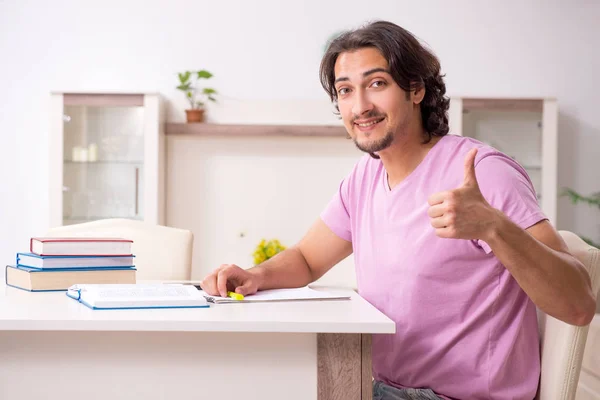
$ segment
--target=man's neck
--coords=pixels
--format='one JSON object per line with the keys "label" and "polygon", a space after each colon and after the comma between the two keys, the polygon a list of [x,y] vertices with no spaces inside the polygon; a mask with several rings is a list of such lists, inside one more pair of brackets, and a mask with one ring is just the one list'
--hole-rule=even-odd
{"label": "man's neck", "polygon": [[424,133],[422,135],[412,135],[402,138],[396,141],[387,149],[378,153],[386,171],[389,188],[392,189],[401,182],[413,172],[423,160],[432,147],[442,138],[435,135],[428,143],[423,143]]}

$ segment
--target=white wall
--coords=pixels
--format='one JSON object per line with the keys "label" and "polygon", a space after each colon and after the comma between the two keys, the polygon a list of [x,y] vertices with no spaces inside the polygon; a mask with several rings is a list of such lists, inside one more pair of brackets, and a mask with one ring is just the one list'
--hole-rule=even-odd
{"label": "white wall", "polygon": [[[447,75],[448,94],[475,96],[553,96],[559,98],[561,146],[559,184],[571,186],[585,193],[600,190],[600,176],[596,155],[600,146],[600,122],[597,117],[600,55],[596,50],[600,37],[600,3],[588,1],[432,1],[428,3],[396,0],[364,2],[359,0],[286,2],[282,1],[138,1],[128,0],[95,2],[57,1],[0,1],[0,171],[0,225],[0,258],[10,263],[16,250],[24,250],[29,236],[42,233],[48,228],[47,175],[48,95],[50,91],[159,91],[169,99],[168,120],[183,121],[184,98],[175,90],[177,70],[206,68],[216,74],[212,84],[224,94],[224,106],[211,112],[214,121],[280,122],[303,118],[317,104],[329,107],[318,81],[318,66],[325,40],[336,31],[376,18],[386,18],[402,25],[429,43],[439,56]],[[302,178],[305,159],[318,164],[329,158],[331,151],[346,164],[353,155],[351,142],[324,140],[315,156],[309,155],[307,142],[287,142],[283,149],[267,154],[259,142],[246,142],[267,158],[255,158],[259,168],[270,170],[306,185]],[[600,214],[581,206],[573,207],[561,199],[558,226],[600,239]],[[205,143],[182,141],[170,141],[170,151],[201,150]],[[300,213],[306,226],[326,195],[322,191],[309,206],[311,216]],[[232,169],[223,170],[225,160],[212,160],[224,176],[234,178]],[[328,173],[322,186],[343,174],[345,167]],[[301,154],[288,164],[282,157],[292,156],[296,145]],[[274,104],[286,110],[286,115],[269,112]],[[283,229],[280,234],[291,240],[293,233]],[[172,214],[173,221],[182,224],[181,216]],[[223,143],[207,144],[227,149]],[[312,106],[296,107],[298,101]],[[258,110],[248,115],[247,107]],[[227,154],[235,154],[237,145]]]}
{"label": "white wall", "polygon": [[[169,166],[167,176],[168,199],[167,220],[169,224],[190,229],[194,232],[193,276],[200,279],[222,263],[235,263],[241,266],[251,266],[254,247],[262,238],[278,238],[285,245],[295,244],[317,218],[322,209],[334,194],[342,177],[349,171],[359,155],[343,138],[269,138],[235,139],[207,138],[203,139],[183,138],[171,138],[168,143]],[[355,286],[352,258],[348,258],[330,272],[321,282]]]}

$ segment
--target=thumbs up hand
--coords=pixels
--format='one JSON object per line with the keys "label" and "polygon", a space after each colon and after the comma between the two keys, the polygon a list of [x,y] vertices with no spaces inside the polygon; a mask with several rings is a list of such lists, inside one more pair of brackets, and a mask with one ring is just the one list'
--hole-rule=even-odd
{"label": "thumbs up hand", "polygon": [[429,207],[428,214],[431,220],[431,224],[435,229],[437,237],[450,238],[474,240],[479,239],[484,240],[492,231],[496,217],[499,211],[490,206],[481,193],[475,173],[475,159],[478,149],[471,149],[465,158],[464,179],[463,185],[456,189],[437,193],[430,196],[428,200]]}

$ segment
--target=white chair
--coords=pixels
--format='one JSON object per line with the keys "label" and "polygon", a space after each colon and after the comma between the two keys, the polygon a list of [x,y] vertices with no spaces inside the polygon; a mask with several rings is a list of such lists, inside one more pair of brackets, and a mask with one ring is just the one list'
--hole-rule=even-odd
{"label": "white chair", "polygon": [[96,221],[53,228],[47,233],[47,237],[119,237],[133,240],[132,251],[135,256],[134,262],[137,269],[137,280],[187,280],[191,279],[193,236],[192,232],[187,230],[151,224],[135,220],[123,219],[105,219]]}
{"label": "white chair", "polygon": [[[538,311],[539,324],[541,339],[541,377],[537,398],[541,400],[569,400],[575,398],[589,326],[581,327],[570,325]],[[598,293],[600,282],[600,250],[589,245],[575,234],[568,231],[559,231],[571,253],[583,263],[590,276],[594,293]]]}

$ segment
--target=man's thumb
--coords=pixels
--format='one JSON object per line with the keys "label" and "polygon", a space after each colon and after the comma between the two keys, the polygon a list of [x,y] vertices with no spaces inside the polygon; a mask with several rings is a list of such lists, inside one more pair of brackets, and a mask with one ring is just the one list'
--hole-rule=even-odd
{"label": "man's thumb", "polygon": [[235,288],[235,292],[244,296],[251,294],[250,291],[251,293],[250,283],[248,282],[247,281],[244,285],[238,286]]}
{"label": "man's thumb", "polygon": [[475,148],[470,150],[467,154],[465,158],[464,171],[464,186],[472,185],[477,185],[477,180],[475,172],[475,160],[478,150]]}

